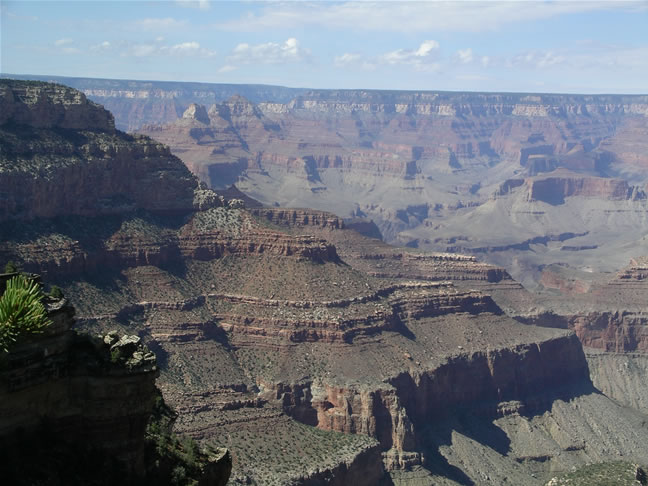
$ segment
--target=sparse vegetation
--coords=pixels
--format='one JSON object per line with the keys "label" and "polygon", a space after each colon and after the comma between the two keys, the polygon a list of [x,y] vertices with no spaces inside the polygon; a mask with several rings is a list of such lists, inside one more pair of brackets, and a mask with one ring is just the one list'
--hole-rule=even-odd
{"label": "sparse vegetation", "polygon": [[563,475],[552,478],[547,484],[547,486],[560,486],[564,485],[575,486],[634,486],[647,484],[645,474],[645,469],[635,464],[627,462],[605,462],[583,466]]}
{"label": "sparse vegetation", "polygon": [[280,485],[291,484],[300,477],[306,477],[318,470],[322,471],[336,466],[342,462],[352,462],[358,453],[376,444],[375,440],[367,436],[359,434],[345,434],[338,432],[323,430],[296,422],[285,416],[258,418],[245,427],[239,425],[225,426],[223,438],[227,437],[226,445],[232,452],[236,472],[230,481],[234,484],[245,483],[244,477],[251,477],[257,484],[270,485]]}
{"label": "sparse vegetation", "polygon": [[203,452],[197,442],[189,437],[180,437],[173,433],[172,428],[177,415],[164,401],[161,394],[157,395],[154,410],[146,430],[146,445],[147,481],[143,484],[168,484],[176,486],[194,486],[198,484],[198,480],[207,461],[207,454]]}

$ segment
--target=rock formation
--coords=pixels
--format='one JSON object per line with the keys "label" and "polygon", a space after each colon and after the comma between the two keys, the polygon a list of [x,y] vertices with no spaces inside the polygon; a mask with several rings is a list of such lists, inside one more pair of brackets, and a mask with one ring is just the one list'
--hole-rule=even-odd
{"label": "rock formation", "polygon": [[[537,302],[501,267],[479,262],[475,256],[392,247],[348,229],[341,218],[316,209],[246,208],[240,200],[220,196],[199,185],[179,160],[156,149],[154,161],[138,159],[134,146],[154,144],[148,138],[130,138],[115,130],[113,140],[123,140],[126,165],[137,160],[144,181],[158,179],[162,191],[183,197],[152,204],[132,198],[137,189],[125,182],[102,195],[136,201],[135,205],[106,214],[89,195],[87,210],[67,212],[71,203],[55,199],[48,213],[39,214],[24,200],[24,211],[4,221],[0,258],[15,260],[26,269],[43,271],[76,303],[79,326],[96,334],[115,329],[144,341],[158,355],[161,394],[177,411],[176,429],[207,446],[217,439],[233,451],[233,484],[265,483],[298,484],[403,484],[416,479],[428,482],[541,484],[549,472],[623,456],[639,463],[648,462],[648,454],[640,445],[648,439],[641,412],[615,402],[594,388],[580,340],[582,332],[523,324],[519,320],[538,317]],[[422,156],[426,149],[414,149],[407,139],[398,145],[395,134],[411,115],[442,118],[451,129],[457,112],[472,122],[491,112],[509,117],[533,116],[543,120],[583,112],[578,102],[564,115],[551,96],[541,101],[501,96],[499,108],[480,108],[427,94],[414,104],[393,94],[389,106],[376,101],[376,92],[312,94],[287,105],[256,105],[238,96],[207,110],[208,126],[201,108],[194,106],[176,126],[226,162],[233,152],[251,154],[250,139],[261,140],[277,149],[237,163],[259,172],[279,167],[297,173],[315,195],[327,192],[325,169],[376,171],[411,185],[423,174],[408,158]],[[320,114],[335,109],[341,125],[357,114],[359,123],[353,125],[364,145],[338,159],[325,155],[337,135],[323,130],[316,158],[283,152],[283,142],[312,151],[297,117],[309,117],[317,128]],[[604,109],[595,98],[574,99],[588,102],[601,119],[595,130],[606,131],[606,114],[617,115],[635,98]],[[430,206],[412,204],[406,213],[393,213],[398,220],[430,219]],[[17,129],[42,130],[9,120],[0,127],[20,145]],[[122,162],[108,144],[96,171]],[[465,141],[450,148],[463,167],[470,149]],[[370,140],[370,134],[381,127],[395,131],[391,140]],[[70,152],[84,145],[79,130],[72,131]],[[107,345],[136,346],[136,338],[116,341],[109,336]],[[65,154],[52,160],[54,174],[68,163]],[[52,178],[52,188],[64,189],[66,177]],[[91,175],[96,162],[91,156],[81,159]],[[522,185],[511,188],[503,198],[517,198]],[[127,366],[135,355],[114,357]],[[545,243],[566,241],[565,231]],[[279,124],[277,115],[293,117],[291,123]],[[471,207],[458,201],[453,212]],[[448,244],[460,247],[467,242],[459,238]],[[16,158],[14,172],[27,164]],[[532,136],[530,145],[548,144]],[[231,144],[218,153],[219,140]],[[357,207],[353,217],[363,217],[364,209]],[[489,147],[482,146],[482,157],[490,157]],[[41,176],[30,176],[38,188]],[[281,141],[283,129],[292,135]],[[527,246],[537,244],[530,234]]]}
{"label": "rock formation", "polygon": [[[189,129],[183,120],[161,126],[143,126],[140,131],[169,145],[199,178],[216,189],[235,182],[242,191],[268,205],[308,207],[331,211],[346,218],[359,216],[372,219],[387,242],[430,250],[479,254],[493,264],[504,265],[513,276],[534,287],[539,281],[539,267],[557,262],[572,263],[586,257],[588,266],[617,257],[610,265],[597,267],[601,272],[617,268],[638,249],[634,229],[646,227],[638,216],[645,211],[648,176],[641,154],[646,132],[647,97],[462,93],[411,93],[351,90],[305,92],[288,103],[251,103],[236,97],[239,108],[233,119],[228,118],[230,100],[209,108],[209,126]],[[570,243],[560,257],[532,251],[526,242],[554,237],[561,220],[552,207],[566,205],[572,215],[567,227],[586,220],[593,227],[583,242]],[[619,213],[614,228],[608,228],[607,215],[612,211]],[[488,230],[493,227],[510,228],[504,232]],[[620,245],[608,243],[612,234]],[[620,255],[619,246],[627,250]]]}
{"label": "rock formation", "polygon": [[[49,315],[53,323],[39,340],[13,348],[9,354],[2,357],[5,367],[2,373],[0,439],[5,449],[11,447],[12,440],[17,440],[17,432],[30,433],[37,430],[45,418],[49,421],[50,433],[61,436],[66,443],[83,442],[90,449],[97,448],[109,457],[114,457],[130,476],[144,476],[144,432],[152,411],[155,394],[155,380],[158,373],[154,355],[141,348],[137,336],[129,340],[116,338],[114,343],[76,336],[72,330],[74,309],[63,299],[48,305]],[[110,362],[111,351],[121,359]]]}

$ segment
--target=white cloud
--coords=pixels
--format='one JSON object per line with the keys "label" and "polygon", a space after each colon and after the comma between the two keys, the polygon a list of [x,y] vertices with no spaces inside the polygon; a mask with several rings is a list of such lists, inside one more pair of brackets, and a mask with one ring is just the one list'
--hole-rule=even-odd
{"label": "white cloud", "polygon": [[170,51],[180,53],[195,52],[200,49],[200,43],[193,41],[189,42],[186,42],[174,45],[169,48]]}
{"label": "white cloud", "polygon": [[351,65],[356,65],[362,63],[362,56],[359,54],[349,53],[345,53],[340,56],[336,56],[334,59],[334,64],[339,67],[345,67]]}
{"label": "white cloud", "polygon": [[426,40],[416,49],[400,49],[385,53],[377,59],[377,63],[393,65],[400,64],[410,65],[419,70],[437,70],[440,66],[437,62],[440,46],[438,42],[434,40]]}
{"label": "white cloud", "polygon": [[228,65],[223,65],[218,71],[218,72],[223,73],[225,73],[233,71],[237,69],[237,67],[236,66]]}
{"label": "white cloud", "polygon": [[54,44],[57,49],[61,52],[65,54],[77,54],[82,52],[80,48],[73,46],[74,42],[72,38],[63,38],[55,41]]}
{"label": "white cloud", "polygon": [[307,61],[310,57],[310,50],[301,47],[296,38],[289,38],[282,44],[271,42],[254,45],[243,43],[237,45],[228,57],[228,62],[230,65],[259,63],[260,64],[278,64],[300,62]]}
{"label": "white cloud", "polygon": [[152,55],[156,52],[157,48],[155,45],[149,44],[137,44],[130,46],[124,51],[122,55],[127,56],[143,57],[147,57]]}
{"label": "white cloud", "polygon": [[201,47],[199,43],[194,41],[190,41],[168,46],[151,43],[131,44],[126,45],[121,54],[123,56],[145,57],[158,56],[167,56],[165,55],[178,56],[209,57],[216,55],[216,51]]}
{"label": "white cloud", "polygon": [[544,50],[540,49],[524,51],[498,62],[510,68],[518,68],[543,70],[558,68],[562,70],[569,69],[580,71],[630,72],[643,70],[648,72],[648,45],[635,47],[579,43],[573,47],[554,50]]}
{"label": "white cloud", "polygon": [[203,10],[210,10],[210,0],[176,0],[175,3],[180,6],[189,8],[193,8]]}
{"label": "white cloud", "polygon": [[90,50],[96,52],[105,52],[111,49],[112,45],[109,41],[104,41],[100,43],[90,47]]}
{"label": "white cloud", "polygon": [[343,68],[353,67],[368,70],[373,70],[382,65],[408,65],[419,71],[432,71],[440,69],[440,63],[438,62],[440,51],[440,46],[438,42],[434,40],[426,40],[414,49],[398,49],[373,57],[366,57],[361,54],[355,53],[345,53],[334,58],[334,63],[336,67]]}
{"label": "white cloud", "polygon": [[457,56],[459,60],[460,63],[465,64],[471,63],[473,60],[473,52],[471,48],[466,48],[468,49],[458,50],[457,52]]}
{"label": "white cloud", "polygon": [[360,54],[356,53],[345,53],[340,56],[336,56],[334,59],[334,65],[339,68],[347,68],[351,67],[356,68],[360,68],[366,70],[374,70],[376,67],[376,63],[366,59]]}
{"label": "white cloud", "polygon": [[259,14],[247,14],[239,19],[218,24],[219,28],[235,31],[259,31],[286,28],[301,28],[314,25],[341,30],[350,29],[355,30],[401,32],[459,31],[466,32],[497,30],[512,24],[556,17],[567,14],[616,9],[634,10],[647,8],[645,2],[627,1],[441,1],[415,1],[365,2],[349,1],[344,3],[322,2],[272,2]]}

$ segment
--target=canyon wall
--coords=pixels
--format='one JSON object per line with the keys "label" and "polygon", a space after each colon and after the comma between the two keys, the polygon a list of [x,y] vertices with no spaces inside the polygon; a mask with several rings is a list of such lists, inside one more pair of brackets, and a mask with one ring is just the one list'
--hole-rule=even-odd
{"label": "canyon wall", "polygon": [[[148,343],[159,357],[162,396],[178,411],[177,429],[206,445],[221,439],[233,450],[233,483],[321,484],[331,480],[368,485],[417,470],[425,479],[483,484],[487,481],[541,484],[534,474],[624,455],[643,462],[645,431],[637,426],[639,414],[608,399],[593,388],[579,339],[595,341],[595,334],[527,325],[510,318],[511,309],[534,306],[504,268],[481,262],[473,255],[392,247],[348,229],[344,218],[320,210],[246,207],[240,200],[219,196],[203,186],[165,148],[151,149],[152,160],[137,156],[137,147],[156,143],[119,132],[65,129],[60,158],[42,159],[31,174],[32,160],[16,157],[11,170],[24,172],[38,184],[45,184],[50,170],[52,187],[63,190],[70,179],[63,176],[66,164],[110,177],[104,171],[122,167],[111,142],[99,146],[100,162],[91,155],[76,156],[91,136],[110,134],[122,142],[129,162],[142,167],[142,179],[172,198],[149,205],[146,199],[107,213],[94,203],[105,197],[136,202],[137,185],[115,185],[80,207],[54,199],[49,212],[34,212],[26,198],[22,211],[3,221],[0,257],[16,260],[23,268],[44,270],[79,307],[78,325],[96,335],[114,327]],[[359,202],[362,192],[352,191],[354,219],[382,213],[412,246],[426,247],[426,236],[416,234],[416,223],[443,236],[439,214],[447,212],[471,216],[523,197],[523,185],[510,184],[497,199],[455,170],[491,159],[495,145],[470,146],[467,134],[482,122],[483,134],[491,133],[485,113],[503,113],[512,130],[527,131],[526,116],[547,129],[583,113],[583,107],[560,112],[551,99],[502,95],[499,107],[482,111],[468,102],[447,106],[445,98],[460,95],[427,93],[414,103],[393,93],[331,93],[304,95],[293,103],[255,104],[239,96],[211,107],[190,106],[172,127],[147,127],[152,134],[174,138],[187,149],[199,177],[217,177],[220,169],[243,170],[257,182],[286,175],[280,196],[288,198],[305,188],[313,198],[328,197],[347,182],[334,177],[346,176],[385,203],[398,195],[381,190],[390,185],[414,193],[425,202],[412,201],[399,210]],[[612,100],[574,97],[576,103],[591,103],[592,132],[608,130],[614,123],[605,117],[640,110],[624,98]],[[11,118],[1,125],[12,154],[25,135],[39,141],[55,136],[55,130],[22,124]],[[438,127],[437,122],[460,135],[451,153],[423,143],[423,125]],[[584,237],[570,228],[552,237],[524,234],[526,248]],[[558,142],[555,149],[538,148],[525,152],[526,162],[572,150]],[[425,181],[452,188],[454,201],[436,202]],[[488,220],[472,229],[488,227],[491,234],[505,234],[501,220]],[[476,247],[470,237],[458,235],[438,244]],[[637,283],[644,272],[638,267],[622,274],[619,280]],[[524,143],[526,148],[550,145],[536,134]],[[440,164],[441,172],[430,173],[421,161]],[[520,167],[519,148],[503,147],[515,154],[512,164]],[[562,207],[587,195],[569,193]],[[340,116],[324,131],[331,110]],[[358,137],[345,146],[343,131]],[[391,96],[395,108],[385,108],[384,98]],[[602,424],[609,424],[610,431],[596,435]],[[393,133],[378,140],[377,133],[384,129]],[[380,187],[376,173],[390,182]],[[472,219],[461,220],[462,227],[471,228]],[[579,439],[568,434],[573,423]],[[409,123],[412,133],[400,140]]]}
{"label": "canyon wall", "polygon": [[[314,90],[302,93],[289,102],[254,103],[239,96],[205,109],[207,116],[198,121],[191,109],[177,122],[143,126],[140,131],[167,144],[201,180],[217,189],[235,183],[239,189],[268,206],[312,207],[333,212],[346,219],[363,218],[374,221],[386,242],[429,250],[476,254],[491,263],[505,266],[511,275],[532,287],[538,286],[539,267],[558,261],[566,264],[582,261],[604,272],[618,267],[639,249],[636,236],[645,225],[647,169],[644,160],[648,105],[646,96],[574,95],[363,91],[359,90]],[[534,243],[547,245],[554,235],[569,232],[562,227],[577,228],[576,234],[589,233],[556,256],[530,250]],[[563,222],[557,211],[564,205],[569,207]],[[612,228],[607,219],[611,212],[619,213]]]}

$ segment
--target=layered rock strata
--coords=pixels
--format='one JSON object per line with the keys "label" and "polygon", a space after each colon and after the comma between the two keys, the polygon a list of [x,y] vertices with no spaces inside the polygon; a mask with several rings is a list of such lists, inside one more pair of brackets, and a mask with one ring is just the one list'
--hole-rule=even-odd
{"label": "layered rock strata", "polygon": [[0,201],[0,220],[26,220],[59,216],[81,215],[85,216],[118,214],[139,209],[171,212],[193,209],[195,180],[186,170],[181,161],[172,155],[167,148],[147,138],[130,136],[115,130],[112,115],[100,106],[88,101],[83,94],[63,86],[7,80],[0,80],[0,93],[2,112],[0,127],[3,149],[0,159],[0,193],[4,195]]}
{"label": "layered rock strata", "polygon": [[586,288],[573,293],[568,302],[558,297],[549,300],[544,306],[553,305],[556,310],[528,316],[520,315],[519,320],[526,323],[574,330],[585,347],[616,353],[646,353],[648,349],[648,318],[644,303],[648,290],[646,256],[630,260],[630,264],[605,281],[596,280],[584,282],[575,279],[573,286],[586,285]]}
{"label": "layered rock strata", "polygon": [[[13,235],[2,244],[2,256],[15,257],[23,264],[47,267],[67,294],[79,302],[82,326],[97,332],[114,326],[136,334],[153,347],[160,358],[161,386],[166,400],[178,409],[177,429],[201,441],[223,440],[233,449],[236,482],[319,484],[324,481],[351,481],[367,486],[385,478],[385,470],[406,472],[417,469],[430,481],[488,482],[523,481],[533,474],[609,457],[618,452],[641,461],[647,456],[634,445],[644,442],[645,435],[636,416],[594,392],[577,336],[563,330],[526,326],[507,317],[484,290],[520,290],[505,271],[462,255],[391,249],[383,243],[344,229],[341,219],[315,210],[244,209],[239,202],[227,202],[193,183],[190,206],[181,211],[156,211],[146,206],[99,218],[21,220],[5,232]],[[250,152],[243,142],[247,137],[277,144],[282,126],[273,117],[286,107],[259,107],[237,96],[209,111],[193,106],[182,120],[182,127],[213,152],[221,135],[234,145],[216,155],[227,159],[235,149]],[[392,157],[392,149],[412,159],[426,152],[391,141],[370,140],[369,111],[384,116],[367,93],[368,101],[353,108],[366,117],[355,126],[366,145],[340,162],[342,168],[401,174],[396,179],[416,181],[419,165]],[[294,158],[277,150],[276,165],[289,164],[317,195],[323,193],[324,168],[339,163],[332,157]],[[505,116],[553,116],[553,108],[536,108],[542,100],[526,100],[535,108],[513,107]],[[615,434],[596,435],[607,414],[614,417]],[[406,214],[395,215],[403,221],[417,214],[424,218],[427,206],[412,205]],[[235,164],[251,164],[259,175],[270,166],[261,157]],[[95,259],[94,265],[56,273],[91,258],[85,255],[112,255]],[[328,105],[315,100],[295,108],[325,112]],[[311,150],[296,124],[290,142]],[[420,109],[445,118],[451,107]],[[369,160],[377,154],[391,154],[370,170]],[[576,441],[568,433],[573,423],[584,440]],[[525,152],[528,162],[547,148]],[[532,137],[531,146],[543,146],[549,143]],[[88,235],[75,232],[81,220]],[[470,151],[466,141],[455,150]],[[363,217],[361,208],[355,208],[353,217]],[[454,167],[466,160],[455,155]],[[179,188],[189,171],[183,171]]]}

